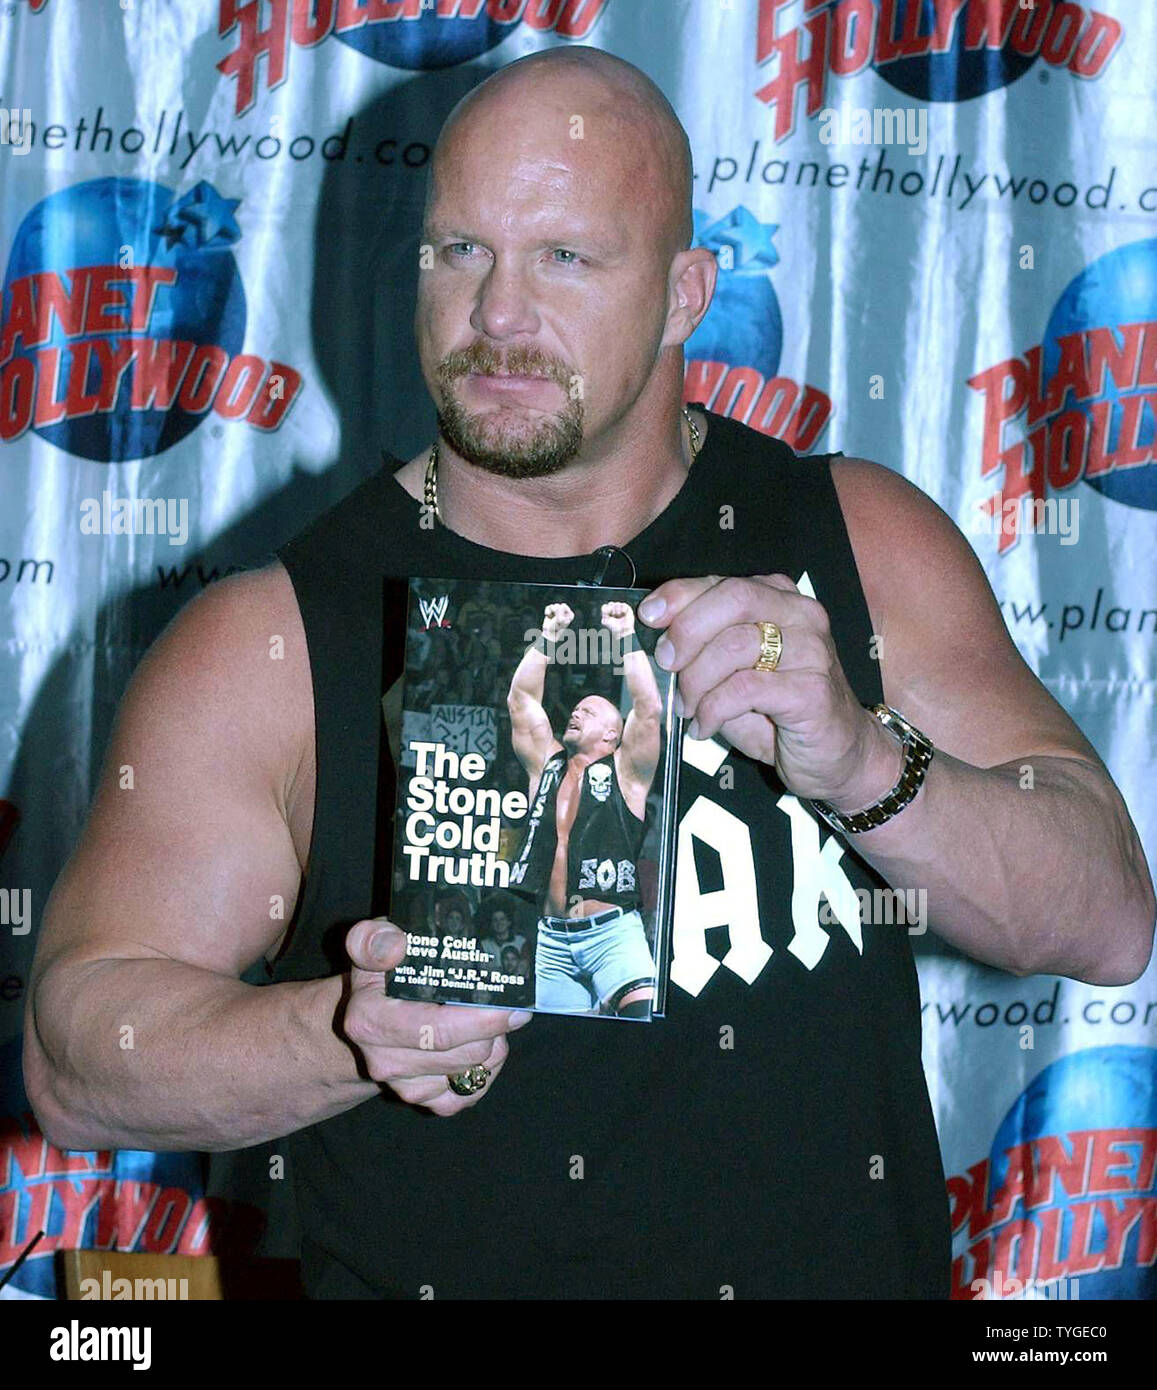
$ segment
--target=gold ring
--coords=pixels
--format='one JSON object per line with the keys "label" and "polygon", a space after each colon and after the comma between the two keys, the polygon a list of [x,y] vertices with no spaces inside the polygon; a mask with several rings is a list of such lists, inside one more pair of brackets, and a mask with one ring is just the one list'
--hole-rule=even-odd
{"label": "gold ring", "polygon": [[781,658],[783,647],[782,633],[777,624],[767,621],[757,621],[755,624],[760,632],[760,655],[752,668],[758,671],[775,671]]}
{"label": "gold ring", "polygon": [[451,1090],[456,1094],[462,1096],[471,1095],[484,1088],[490,1078],[491,1072],[485,1065],[480,1064],[471,1067],[462,1073],[449,1075],[447,1079]]}

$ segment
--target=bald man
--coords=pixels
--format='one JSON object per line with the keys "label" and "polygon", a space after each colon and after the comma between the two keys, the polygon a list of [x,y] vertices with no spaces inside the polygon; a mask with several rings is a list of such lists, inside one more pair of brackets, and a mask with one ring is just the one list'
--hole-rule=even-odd
{"label": "bald man", "polygon": [[622,655],[623,676],[632,705],[624,722],[617,706],[599,694],[583,698],[570,714],[560,743],[542,703],[551,650],[573,623],[574,611],[563,602],[546,605],[541,630],[543,644],[531,642],[514,672],[508,696],[513,749],[528,777],[529,816],[523,842],[511,865],[510,886],[535,895],[539,908],[535,965],[536,1008],[563,1013],[602,1012],[636,1020],[650,1017],[655,996],[655,966],[640,911],[638,860],[644,836],[647,798],[659,763],[662,707],[657,682],[645,651],[625,648],[634,631],[634,614],[628,603],[613,601],[601,605],[601,619]]}
{"label": "bald man", "polygon": [[[908,933],[864,908],[892,886],[926,888],[932,926],[945,941],[996,968],[1118,985],[1137,979],[1151,954],[1154,887],[1130,817],[1096,753],[1019,657],[968,542],[936,506],[890,469],[830,455],[798,460],[787,446],[721,413],[683,411],[684,344],[709,310],[715,258],[692,244],[688,141],[664,96],[634,67],[586,47],[536,53],[490,76],[452,112],[432,157],[415,328],[419,357],[439,421],[431,446],[382,470],[285,548],[270,568],[224,580],[187,606],[150,652],[126,694],[89,821],[47,907],[29,989],[24,1064],[28,1094],[49,1140],[67,1149],[235,1149],[275,1142],[295,1189],[305,1286],[311,1297],[666,1297],[946,1297],[952,1260],[944,1179],[920,1053],[920,998]],[[445,575],[528,583],[590,582],[597,548],[625,548],[650,594],[638,616],[663,631],[655,659],[674,672],[692,738],[684,745],[671,988],[665,1019],[641,1030],[569,1017],[392,1001],[383,982],[405,953],[404,933],[373,915],[377,788],[382,692],[398,675],[378,576]],[[283,636],[285,660],[269,661],[270,634]]]}

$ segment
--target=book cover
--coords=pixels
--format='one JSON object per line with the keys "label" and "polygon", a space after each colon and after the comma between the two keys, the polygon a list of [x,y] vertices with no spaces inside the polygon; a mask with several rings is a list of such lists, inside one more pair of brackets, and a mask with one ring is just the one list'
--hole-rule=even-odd
{"label": "book cover", "polygon": [[664,1011],[673,903],[679,722],[673,712],[674,680],[652,658],[659,633],[636,622],[636,608],[648,590],[459,580],[408,580],[400,743],[393,835],[390,919],[408,933],[407,957],[386,980],[392,998],[650,1021]]}

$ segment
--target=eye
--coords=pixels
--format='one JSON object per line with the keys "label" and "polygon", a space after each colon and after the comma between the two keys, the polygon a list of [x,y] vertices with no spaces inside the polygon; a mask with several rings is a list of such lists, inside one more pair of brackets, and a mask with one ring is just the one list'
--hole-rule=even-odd
{"label": "eye", "polygon": [[478,249],[478,244],[470,242],[459,242],[450,244],[445,248],[448,253],[456,258],[461,258]]}
{"label": "eye", "polygon": [[557,248],[551,253],[555,258],[560,256],[570,258],[570,259],[555,262],[559,264],[570,265],[578,263],[580,259],[579,254],[566,248]]}

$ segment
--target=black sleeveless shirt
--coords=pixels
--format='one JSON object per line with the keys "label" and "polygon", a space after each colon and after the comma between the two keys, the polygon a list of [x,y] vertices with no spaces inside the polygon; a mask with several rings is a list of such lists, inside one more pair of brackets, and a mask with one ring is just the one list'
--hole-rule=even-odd
{"label": "black sleeveless shirt", "polygon": [[[675,919],[666,1018],[644,1025],[540,1014],[510,1038],[510,1057],[492,1092],[473,1108],[446,1120],[382,1094],[286,1140],[302,1233],[303,1280],[311,1297],[728,1297],[947,1297],[951,1258],[944,1178],[922,1064],[918,982],[906,930],[861,913],[862,898],[884,882],[779,782],[774,770],[711,740],[683,746]],[[274,981],[313,979],[344,968],[343,936],[354,921],[384,911],[394,788],[379,699],[394,680],[405,615],[383,600],[383,576],[426,575],[530,582],[590,580],[592,557],[532,558],[492,550],[420,522],[421,508],[393,478],[394,462],[279,552],[295,588],[308,642],[316,710],[317,792],[309,870],[289,938],[271,973]],[[708,437],[677,497],[626,547],[646,588],[681,575],[784,573],[825,606],[845,673],[862,702],[883,699],[866,606],[826,457],[797,458],[785,444],[712,412]]]}
{"label": "black sleeveless shirt", "polygon": [[[613,753],[588,765],[581,780],[578,801],[567,844],[567,900],[576,895],[631,910],[640,904],[637,861],[646,826],[628,807],[619,784]],[[527,832],[510,869],[510,888],[533,896],[541,914],[557,847],[557,793],[569,761],[565,752],[558,751],[547,760],[528,819]]]}

